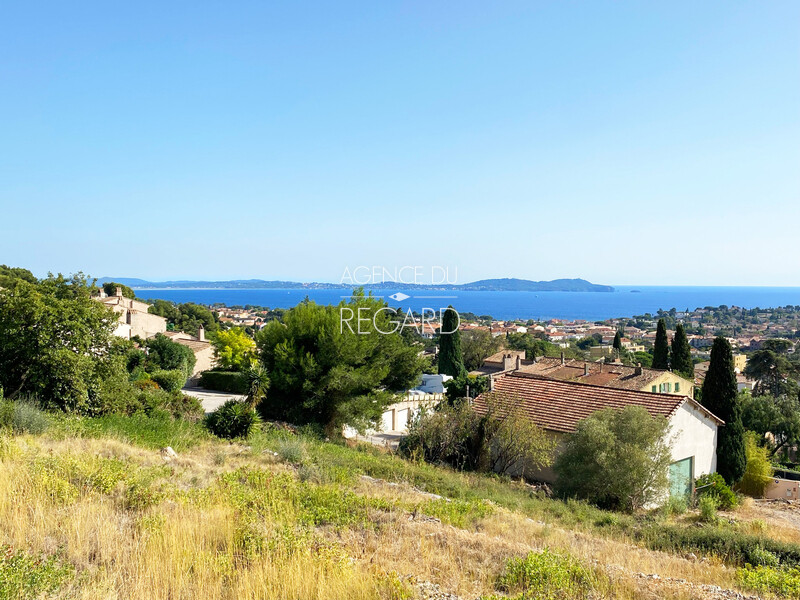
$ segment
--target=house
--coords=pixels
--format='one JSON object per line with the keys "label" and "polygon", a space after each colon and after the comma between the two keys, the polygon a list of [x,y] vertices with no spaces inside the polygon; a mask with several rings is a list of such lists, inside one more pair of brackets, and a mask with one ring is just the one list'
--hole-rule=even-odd
{"label": "house", "polygon": [[112,309],[118,316],[118,324],[114,331],[113,335],[127,339],[137,336],[143,339],[153,337],[159,333],[165,333],[167,327],[165,318],[148,312],[150,305],[139,300],[123,297],[122,287],[117,287],[114,295],[110,296],[101,288],[99,296],[93,298]]}
{"label": "house", "polygon": [[538,357],[532,361],[526,360],[524,351],[503,350],[487,358],[480,369],[471,372],[471,374],[486,376],[514,370],[554,379],[586,383],[608,387],[655,393],[663,393],[694,396],[694,383],[670,371],[633,366],[628,366],[618,363],[607,363],[570,359],[563,357]]}
{"label": "house", "polygon": [[628,366],[618,363],[591,362],[581,360],[567,359],[561,358],[543,357],[520,366],[521,371],[554,379],[586,383],[607,387],[655,393],[662,393],[694,396],[694,383],[670,371],[636,366]]}
{"label": "house", "polygon": [[[671,494],[684,495],[691,491],[692,481],[701,474],[715,472],[717,462],[716,449],[718,427],[724,425],[722,421],[690,397],[673,394],[647,392],[552,379],[519,371],[510,371],[491,377],[491,391],[511,399],[521,410],[522,414],[558,440],[557,449],[563,446],[567,436],[575,431],[578,423],[597,411],[608,408],[622,409],[628,406],[642,406],[651,416],[669,419],[672,461],[669,469]],[[548,468],[535,471],[534,479],[550,482],[555,481],[555,473]],[[486,412],[489,393],[483,393],[474,400],[475,411]]]}
{"label": "house", "polygon": [[211,369],[215,364],[215,359],[214,350],[212,344],[205,339],[204,327],[201,324],[198,329],[198,336],[193,336],[183,332],[166,332],[165,335],[173,341],[190,348],[193,352],[196,359],[196,363],[192,374],[189,379],[189,383],[195,384],[199,381],[199,377],[202,372]]}

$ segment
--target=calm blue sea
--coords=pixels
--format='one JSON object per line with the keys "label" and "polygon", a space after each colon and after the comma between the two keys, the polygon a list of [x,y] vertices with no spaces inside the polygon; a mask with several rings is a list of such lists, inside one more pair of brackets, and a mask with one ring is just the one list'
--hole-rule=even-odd
{"label": "calm blue sea", "polygon": [[[400,302],[387,298],[396,290],[380,290],[374,295],[380,295],[392,306],[421,312],[423,308],[438,309],[452,304],[459,311],[492,316],[498,319],[575,319],[600,320],[608,318],[629,316],[673,308],[681,310],[723,305],[765,308],[800,304],[800,287],[697,287],[615,286],[616,291],[607,293],[573,292],[525,292],[475,291],[453,292],[437,290],[425,290],[403,291],[411,297]],[[229,306],[240,305],[256,305],[274,308],[290,308],[307,297],[320,304],[335,304],[351,293],[351,289],[296,290],[277,289],[144,289],[136,291],[138,297],[205,304],[223,303]]]}

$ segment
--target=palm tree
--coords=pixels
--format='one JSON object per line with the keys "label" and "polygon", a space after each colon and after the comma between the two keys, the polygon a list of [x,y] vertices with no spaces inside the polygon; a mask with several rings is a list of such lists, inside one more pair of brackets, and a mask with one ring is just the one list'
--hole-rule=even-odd
{"label": "palm tree", "polygon": [[255,409],[258,404],[266,397],[267,391],[270,385],[270,380],[266,370],[261,363],[256,362],[244,372],[247,383],[247,395],[245,401],[251,408]]}

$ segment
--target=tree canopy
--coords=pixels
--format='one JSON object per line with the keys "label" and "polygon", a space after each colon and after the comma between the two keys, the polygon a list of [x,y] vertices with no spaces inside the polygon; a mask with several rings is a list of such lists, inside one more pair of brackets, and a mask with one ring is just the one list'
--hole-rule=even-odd
{"label": "tree canopy", "polygon": [[255,352],[256,348],[254,340],[241,328],[234,327],[230,329],[218,331],[211,336],[211,342],[214,348],[218,368],[225,370],[243,371],[250,367],[256,359]]}
{"label": "tree canopy", "polygon": [[63,409],[85,411],[91,410],[106,381],[125,371],[122,364],[109,350],[112,333],[118,318],[109,308],[91,298],[93,288],[81,273],[69,277],[51,275],[37,283],[31,283],[27,277],[9,277],[0,289],[0,384],[11,399],[25,393],[35,395],[46,405]]}
{"label": "tree canopy", "polygon": [[457,377],[465,371],[464,361],[461,343],[461,333],[458,328],[459,322],[459,315],[451,305],[444,312],[441,320],[442,326],[439,341],[438,369],[439,373]]}
{"label": "tree canopy", "polygon": [[480,368],[484,360],[499,350],[501,346],[501,341],[498,337],[493,337],[488,330],[475,329],[463,332],[461,339],[464,366],[467,371],[471,371]]}
{"label": "tree canopy", "polygon": [[728,484],[732,485],[740,480],[744,473],[746,462],[744,443],[744,429],[741,416],[741,405],[739,401],[731,346],[725,338],[719,336],[713,341],[709,368],[703,384],[701,398],[702,404],[710,411],[726,423],[718,431],[717,456],[717,470],[725,479]]}
{"label": "tree canopy", "polygon": [[[376,423],[387,405],[394,401],[395,394],[416,384],[422,371],[423,362],[418,355],[418,348],[409,344],[395,330],[398,324],[384,302],[358,290],[350,300],[335,306],[322,306],[308,300],[287,311],[282,322],[271,321],[257,334],[256,341],[260,358],[269,375],[270,383],[269,394],[258,406],[265,416],[297,423],[314,423],[323,425],[331,435],[339,434],[343,424],[361,427]],[[353,317],[352,322],[344,322],[345,317]],[[356,324],[355,318],[364,319]]]}
{"label": "tree canopy", "polygon": [[123,284],[109,281],[102,284],[103,291],[109,296],[113,296],[116,295],[116,289],[120,288],[122,295],[127,298],[131,299],[135,298],[135,293],[133,289]]}
{"label": "tree canopy", "polygon": [[641,406],[629,406],[621,410],[605,409],[597,412],[580,422],[575,433],[570,436],[562,453],[557,456],[554,467],[557,477],[556,489],[564,496],[583,498],[601,506],[632,511],[662,497],[666,491],[668,482],[667,473],[671,458],[670,444],[667,438],[669,424],[666,418],[654,418]]}
{"label": "tree canopy", "polygon": [[691,349],[685,331],[683,324],[679,323],[676,326],[676,331],[671,343],[670,364],[673,371],[690,381],[694,381],[694,365],[691,355]]}
{"label": "tree canopy", "polygon": [[669,369],[669,343],[665,320],[660,318],[657,325],[656,336],[654,344],[652,364],[652,368],[657,369]]}

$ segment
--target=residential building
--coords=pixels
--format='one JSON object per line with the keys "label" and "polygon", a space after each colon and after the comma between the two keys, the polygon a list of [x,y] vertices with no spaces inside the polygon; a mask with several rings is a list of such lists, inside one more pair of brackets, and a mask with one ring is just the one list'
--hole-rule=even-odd
{"label": "residential building", "polygon": [[111,308],[118,316],[118,324],[112,334],[127,339],[137,336],[143,339],[149,338],[166,331],[167,326],[165,318],[148,312],[150,305],[139,300],[128,298],[123,296],[121,287],[117,287],[114,295],[110,296],[101,288],[99,295],[93,298]]}
{"label": "residential building", "polygon": [[197,337],[183,332],[166,332],[165,335],[173,341],[190,348],[193,352],[197,361],[188,382],[195,385],[198,381],[201,373],[214,367],[215,363],[215,359],[214,350],[212,344],[205,339],[204,327],[200,325]]}
{"label": "residential building", "polygon": [[[521,410],[522,414],[558,440],[556,452],[562,449],[568,435],[574,433],[579,422],[597,411],[608,408],[622,409],[628,406],[641,406],[652,416],[669,419],[672,461],[669,470],[671,493],[678,495],[689,494],[694,479],[702,474],[715,472],[717,460],[716,451],[718,427],[725,423],[688,396],[649,392],[558,380],[519,371],[511,371],[492,376],[491,391],[511,399]],[[548,468],[536,471],[530,478],[550,482],[555,481],[555,473]],[[479,412],[487,410],[488,393],[483,393],[474,400],[474,407]]]}

